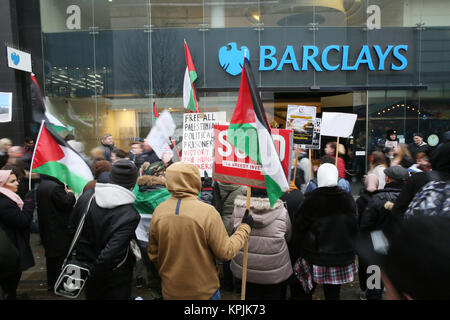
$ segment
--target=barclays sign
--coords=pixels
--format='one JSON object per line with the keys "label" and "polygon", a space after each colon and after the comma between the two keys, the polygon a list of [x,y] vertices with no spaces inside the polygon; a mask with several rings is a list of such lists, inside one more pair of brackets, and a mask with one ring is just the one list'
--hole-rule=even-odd
{"label": "barclays sign", "polygon": [[[356,71],[365,66],[369,71],[383,71],[387,68],[394,71],[400,71],[405,69],[408,65],[408,60],[405,56],[408,49],[408,45],[389,45],[383,48],[378,45],[364,45],[360,48],[358,56],[354,64],[349,64],[349,56],[350,46],[346,45],[329,45],[322,50],[318,47],[313,45],[304,45],[295,49],[290,44],[286,47],[280,60],[278,60],[276,47],[267,45],[263,45],[259,47],[259,71],[282,71],[285,66],[289,66],[295,71],[303,71],[314,70],[319,72],[326,71]],[[231,75],[235,76],[241,73],[245,50],[247,50],[247,56],[250,60],[250,50],[245,46],[238,47],[234,41],[220,48],[219,53],[219,62],[223,69]],[[330,61],[334,55],[333,64]],[[392,61],[387,64],[388,58]]]}

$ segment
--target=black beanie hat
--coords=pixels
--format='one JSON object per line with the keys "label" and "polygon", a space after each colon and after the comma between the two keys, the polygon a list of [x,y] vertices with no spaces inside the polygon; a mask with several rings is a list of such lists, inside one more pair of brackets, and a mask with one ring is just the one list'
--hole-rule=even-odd
{"label": "black beanie hat", "polygon": [[128,159],[119,159],[112,165],[112,169],[109,177],[110,183],[119,185],[127,189],[131,189],[135,186],[138,176],[138,170],[134,163]]}

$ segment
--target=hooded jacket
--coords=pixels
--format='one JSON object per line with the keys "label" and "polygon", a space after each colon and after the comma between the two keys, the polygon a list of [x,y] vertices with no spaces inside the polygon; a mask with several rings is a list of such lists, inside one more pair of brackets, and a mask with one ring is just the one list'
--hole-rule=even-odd
{"label": "hooded jacket", "polygon": [[149,233],[149,244],[148,251],[150,260],[154,263],[162,280],[162,292],[164,299],[208,299],[218,290],[220,285],[217,265],[215,259],[228,260],[232,259],[243,246],[250,232],[250,226],[242,224],[231,237],[229,237],[219,214],[214,207],[198,200],[198,195],[201,188],[201,178],[198,170],[194,165],[177,162],[168,167],[166,174],[166,185],[168,190],[172,195],[169,199],[159,205],[154,211]]}
{"label": "hooded jacket", "polygon": [[[252,197],[250,200],[250,213],[254,220],[254,227],[251,231],[249,239],[248,251],[247,278],[247,282],[258,284],[277,284],[288,279],[293,272],[287,243],[290,241],[291,233],[291,224],[288,212],[281,200],[277,201],[272,209],[268,198],[260,198]],[[238,196],[235,201],[235,206],[232,217],[232,223],[235,228],[239,226],[246,210],[246,197],[242,196]],[[230,267],[235,277],[241,279],[242,277],[243,251],[240,251],[232,261]]]}
{"label": "hooded jacket", "polygon": [[[132,255],[129,251],[130,240],[135,237],[135,230],[140,220],[140,216],[132,204],[135,200],[135,195],[130,191],[118,185],[106,183],[97,183],[95,189],[95,195],[92,201],[85,219],[85,223],[76,246],[75,247],[75,254],[77,260],[91,264],[93,273],[96,276],[105,273],[109,273],[118,268],[131,269],[133,265],[133,259],[128,259]],[[76,229],[82,215],[86,209],[94,190],[90,189],[81,195],[74,209],[71,226],[72,233],[75,234]]]}

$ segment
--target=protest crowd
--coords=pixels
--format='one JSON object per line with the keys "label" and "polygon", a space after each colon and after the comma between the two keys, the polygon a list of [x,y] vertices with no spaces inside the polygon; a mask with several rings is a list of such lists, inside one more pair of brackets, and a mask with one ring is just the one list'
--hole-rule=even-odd
{"label": "protest crowd", "polygon": [[[245,300],[311,300],[318,286],[322,287],[326,300],[340,300],[342,286],[358,279],[360,300],[403,299],[450,299],[450,245],[450,132],[444,133],[440,144],[433,149],[424,142],[422,133],[414,134],[412,145],[399,144],[395,132],[389,132],[385,145],[370,156],[371,164],[362,181],[364,186],[358,195],[353,194],[346,172],[345,149],[339,142],[339,134],[327,133],[338,138],[322,147],[318,161],[310,162],[305,149],[285,150],[287,155],[295,154],[295,162],[277,153],[259,96],[252,85],[252,76],[246,59],[242,71],[248,75],[248,84],[242,85],[236,109],[229,124],[227,143],[240,150],[262,169],[253,180],[245,180],[237,167],[229,166],[233,179],[211,174],[183,160],[182,155],[169,137],[165,151],[161,153],[151,138],[153,129],[146,139],[135,139],[127,151],[116,148],[112,134],[104,134],[99,145],[86,155],[84,145],[71,134],[62,137],[43,121],[37,138],[27,137],[23,146],[14,146],[8,138],[0,139],[0,299],[15,300],[22,274],[35,264],[30,242],[30,232],[38,233],[45,251],[47,283],[49,291],[65,296],[82,294],[88,300],[134,300],[133,287],[145,286],[155,299],[220,300],[224,291],[239,292]],[[242,145],[242,132],[257,127],[256,141],[260,147],[254,149]],[[154,126],[168,130],[171,126],[163,112]],[[229,161],[225,156],[222,164],[212,160],[215,169]],[[267,155],[262,152],[262,142],[270,149]],[[322,114],[322,135],[327,122]]]}

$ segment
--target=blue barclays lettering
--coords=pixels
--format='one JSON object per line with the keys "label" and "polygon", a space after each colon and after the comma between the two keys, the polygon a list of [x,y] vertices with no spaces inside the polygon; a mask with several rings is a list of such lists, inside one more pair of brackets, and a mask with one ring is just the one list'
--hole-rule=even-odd
{"label": "blue barclays lettering", "polygon": [[351,67],[348,66],[348,59],[349,51],[349,47],[350,46],[346,45],[344,46],[343,47],[342,65],[342,66],[341,70],[348,71],[352,71],[357,70],[355,66]]}
{"label": "blue barclays lettering", "polygon": [[322,64],[324,68],[325,69],[329,71],[333,71],[338,69],[340,66],[340,64],[339,64],[335,66],[331,66],[328,62],[328,54],[330,50],[334,50],[338,52],[340,51],[340,46],[336,45],[329,45],[331,46],[327,46],[323,51],[321,59]]}
{"label": "blue barclays lettering", "polygon": [[354,67],[356,68],[356,71],[358,69],[360,64],[363,63],[367,63],[369,70],[374,71],[375,69],[372,60],[369,47],[367,45],[363,45],[357,60]]}
{"label": "blue barclays lettering", "polygon": [[404,49],[405,53],[408,49],[408,45],[400,45],[395,47],[394,46],[393,55],[394,57],[399,60],[402,64],[400,66],[396,66],[393,62],[391,65],[392,70],[396,70],[397,71],[405,69],[407,67],[408,63],[407,59],[402,55],[401,55],[399,51]]}
{"label": "blue barclays lettering", "polygon": [[[260,46],[260,63],[259,70],[262,71],[269,71],[275,69],[275,68],[277,64],[277,59],[273,57],[276,53],[276,48],[273,46]],[[268,67],[265,66],[265,62],[266,60],[270,60],[272,64]],[[270,52],[267,56],[266,52],[268,49]]]}
{"label": "blue barclays lettering", "polygon": [[389,45],[384,53],[382,51],[380,47],[381,46],[375,45],[373,46],[378,56],[379,62],[378,70],[382,71],[383,69],[384,71],[385,61],[385,60],[391,50],[392,50],[393,46],[391,45]]}
{"label": "blue barclays lettering", "polygon": [[[302,69],[303,71],[308,70],[308,61],[313,66],[316,71],[323,71],[314,59],[317,55],[318,55],[319,51],[318,47],[314,46],[305,46],[304,44],[303,49],[303,54]],[[313,51],[311,56],[308,53],[311,49]]]}

